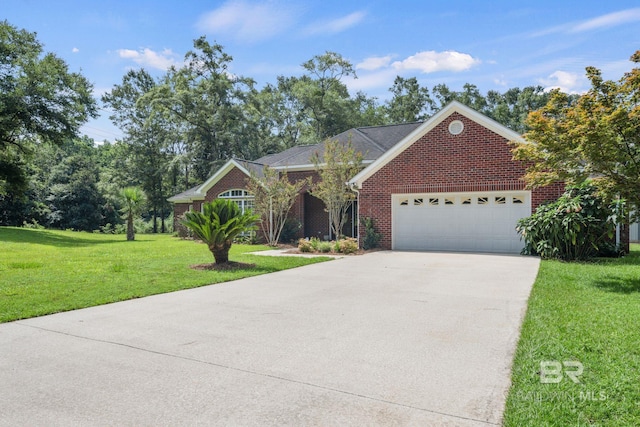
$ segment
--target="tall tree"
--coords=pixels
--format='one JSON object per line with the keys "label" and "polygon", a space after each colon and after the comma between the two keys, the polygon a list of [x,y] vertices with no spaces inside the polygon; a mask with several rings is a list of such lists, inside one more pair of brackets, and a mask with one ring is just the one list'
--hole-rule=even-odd
{"label": "tall tree", "polygon": [[484,113],[486,112],[487,104],[487,100],[480,92],[476,85],[465,83],[462,91],[453,91],[445,84],[439,84],[433,87],[432,92],[441,105],[437,108],[440,109],[452,101],[455,100],[472,108],[479,112]]}
{"label": "tall tree", "polygon": [[404,78],[398,75],[394,81],[393,85],[389,90],[393,95],[392,99],[387,102],[387,110],[391,123],[409,123],[424,120],[430,116],[434,107],[434,103],[429,94],[428,88],[420,86],[416,77]]}
{"label": "tall tree", "polygon": [[486,114],[500,123],[521,134],[528,130],[525,124],[526,117],[531,112],[537,110],[545,105],[549,98],[549,92],[546,92],[542,86],[529,86],[521,89],[517,87],[509,89],[503,93],[491,90],[487,92],[486,98],[487,102]]}
{"label": "tall tree", "polygon": [[237,137],[243,133],[244,118],[242,106],[249,91],[253,88],[253,80],[232,75],[227,69],[233,57],[225,53],[221,45],[209,43],[204,36],[194,41],[194,49],[186,54],[184,67],[171,69],[162,83],[147,96],[156,111],[164,111],[169,121],[177,125],[182,129],[181,136],[187,144],[193,166],[192,171],[194,180],[203,181],[227,160],[241,152],[240,147],[244,139]]}
{"label": "tall tree", "polygon": [[27,183],[26,166],[36,144],[47,142],[57,144],[76,137],[79,129],[89,118],[96,116],[96,105],[92,93],[92,86],[81,74],[69,72],[67,64],[52,53],[45,53],[41,44],[36,38],[36,34],[16,28],[5,21],[0,21],[0,198],[10,192],[15,194],[25,190]]}
{"label": "tall tree", "polygon": [[[162,114],[155,111],[151,102],[145,95],[156,89],[157,83],[147,71],[140,69],[127,72],[120,85],[115,85],[113,89],[102,97],[103,102],[111,108],[110,119],[125,132],[124,141],[132,147],[130,153],[136,166],[135,170],[136,180],[148,196],[152,212],[154,233],[158,231],[158,217],[161,224],[160,231],[165,232],[165,213],[168,209],[166,198],[170,195],[167,188],[167,172],[170,160],[166,148],[169,139],[168,132],[169,125]],[[128,184],[123,182],[118,187]]]}
{"label": "tall tree", "polygon": [[[600,70],[588,66],[586,70],[592,88],[575,102],[567,95],[556,90],[552,92],[546,105],[538,111],[530,113],[526,123],[531,128],[524,136],[528,143],[518,144],[514,150],[514,158],[530,162],[525,178],[531,186],[540,186],[559,180],[574,184],[579,184],[591,178],[609,200],[619,197],[627,200],[631,209],[638,212],[640,203],[640,68],[634,68],[617,81],[603,80]],[[636,64],[640,63],[640,50],[630,58]]]}
{"label": "tall tree", "polygon": [[338,53],[328,51],[321,55],[317,55],[302,64],[306,74],[295,80],[293,91],[302,104],[312,126],[313,134],[306,136],[312,142],[317,142],[346,130],[354,126],[348,119],[354,116],[349,113],[352,106],[347,88],[342,79],[349,76],[357,77],[352,64]]}

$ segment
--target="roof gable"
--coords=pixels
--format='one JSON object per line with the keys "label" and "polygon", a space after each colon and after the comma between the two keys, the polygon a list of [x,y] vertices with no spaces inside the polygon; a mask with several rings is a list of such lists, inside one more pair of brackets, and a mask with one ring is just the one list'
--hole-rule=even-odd
{"label": "roof gable", "polygon": [[486,116],[457,101],[452,101],[428,120],[417,127],[369,165],[349,181],[349,184],[356,185],[360,189],[363,183],[370,177],[414,143],[454,113],[458,113],[499,135],[510,141],[524,141],[522,137],[517,133]]}
{"label": "roof gable", "polygon": [[232,158],[219,169],[207,180],[202,184],[196,187],[194,187],[184,192],[167,199],[169,202],[180,203],[189,203],[195,200],[204,200],[207,192],[211,188],[233,169],[234,167],[237,168],[246,175],[250,177],[250,173],[249,169],[262,172],[262,165],[255,162],[242,162]]}

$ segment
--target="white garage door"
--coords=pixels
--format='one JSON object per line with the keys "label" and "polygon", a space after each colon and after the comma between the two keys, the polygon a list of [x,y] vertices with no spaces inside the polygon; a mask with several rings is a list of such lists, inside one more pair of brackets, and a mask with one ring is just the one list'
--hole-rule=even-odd
{"label": "white garage door", "polygon": [[432,250],[519,253],[524,245],[515,229],[517,220],[531,215],[531,193],[526,191],[507,191],[501,192],[447,193],[417,194],[392,195],[392,213],[393,217],[392,242],[393,249],[402,250]]}

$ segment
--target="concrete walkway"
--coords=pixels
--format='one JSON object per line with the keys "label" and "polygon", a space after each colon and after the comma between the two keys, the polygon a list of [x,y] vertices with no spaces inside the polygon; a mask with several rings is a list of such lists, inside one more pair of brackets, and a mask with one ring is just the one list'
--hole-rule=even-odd
{"label": "concrete walkway", "polygon": [[510,367],[528,295],[540,262],[535,258],[489,255],[397,252],[377,252],[217,285],[0,325],[0,426],[104,425],[135,426],[176,425],[323,425],[420,425],[482,426],[499,425],[509,384]]}

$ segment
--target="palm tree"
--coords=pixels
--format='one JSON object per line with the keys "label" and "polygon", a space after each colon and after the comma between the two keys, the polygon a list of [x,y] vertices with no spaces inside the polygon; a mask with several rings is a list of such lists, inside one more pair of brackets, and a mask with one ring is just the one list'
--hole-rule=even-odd
{"label": "palm tree", "polygon": [[125,208],[123,209],[127,220],[127,241],[131,241],[135,240],[135,232],[133,224],[133,217],[138,211],[145,198],[144,192],[138,187],[127,187],[122,190],[121,194],[125,202]]}
{"label": "palm tree", "polygon": [[254,215],[249,211],[242,213],[238,205],[231,200],[217,199],[209,203],[205,203],[201,212],[193,211],[185,213],[185,218],[182,222],[183,225],[193,231],[194,235],[204,242],[212,253],[216,264],[223,264],[229,262],[228,255],[233,239],[241,233],[255,229],[255,225],[259,218],[257,215]]}

